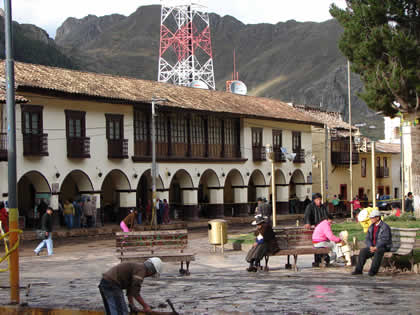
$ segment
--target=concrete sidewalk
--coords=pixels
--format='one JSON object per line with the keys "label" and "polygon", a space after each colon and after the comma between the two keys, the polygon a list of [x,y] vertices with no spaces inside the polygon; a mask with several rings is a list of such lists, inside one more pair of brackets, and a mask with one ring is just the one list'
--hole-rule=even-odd
{"label": "concrete sidewalk", "polygon": [[[53,234],[53,239],[66,239],[74,237],[104,236],[108,235],[112,235],[118,232],[122,232],[118,224],[107,224],[102,227],[73,229],[69,230],[64,227],[55,227]],[[203,218],[197,221],[172,221],[172,223],[167,225],[159,225],[157,229],[163,229],[165,230],[186,228],[190,229],[199,228],[206,228],[212,219]],[[223,218],[229,225],[250,224],[254,219],[253,215],[248,217],[227,217]],[[277,221],[278,223],[290,221],[294,224],[298,220],[302,222],[303,218],[303,214],[295,214],[291,215],[277,215]],[[27,241],[32,241],[37,240],[36,230],[24,230],[22,236],[22,240]],[[144,230],[150,230],[150,225],[136,225],[135,230],[141,231]]]}

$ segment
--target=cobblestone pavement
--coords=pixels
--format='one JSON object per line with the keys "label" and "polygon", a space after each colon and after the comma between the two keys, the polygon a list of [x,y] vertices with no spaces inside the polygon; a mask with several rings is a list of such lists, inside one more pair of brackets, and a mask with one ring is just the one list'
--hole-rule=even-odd
{"label": "cobblestone pavement", "polygon": [[[191,276],[183,277],[178,275],[179,264],[165,264],[165,270],[160,279],[146,279],[142,291],[144,298],[153,306],[159,309],[169,311],[163,305],[169,297],[181,314],[384,314],[420,314],[420,276],[415,274],[382,275],[372,278],[365,276],[350,276],[351,269],[345,268],[310,269],[313,256],[299,256],[299,266],[302,267],[298,273],[284,269],[286,257],[274,257],[270,259],[270,272],[249,273],[245,271],[244,252],[232,251],[213,253],[207,239],[207,233],[202,230],[190,233],[190,248],[197,253],[196,260],[190,264]],[[63,307],[87,309],[102,309],[102,303],[97,286],[103,272],[119,262],[115,255],[114,240],[97,240],[93,242],[81,242],[77,244],[64,243],[56,247],[54,257],[32,255],[33,248],[27,244],[21,252],[21,285],[33,284],[27,297],[26,290],[21,290],[21,300],[31,306],[46,307]],[[5,304],[9,299],[9,290],[0,288],[0,304]],[[8,286],[8,274],[0,273],[0,286]]]}

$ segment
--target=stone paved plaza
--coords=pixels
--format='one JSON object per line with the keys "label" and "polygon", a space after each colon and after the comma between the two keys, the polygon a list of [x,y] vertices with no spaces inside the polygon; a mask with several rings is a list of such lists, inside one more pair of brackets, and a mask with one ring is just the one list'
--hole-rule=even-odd
{"label": "stone paved plaza", "polygon": [[[270,259],[271,272],[249,273],[245,271],[246,265],[244,261],[245,252],[228,250],[223,253],[212,253],[205,230],[193,230],[190,234],[190,248],[197,253],[195,262],[190,265],[192,276],[184,277],[178,275],[179,264],[165,264],[165,270],[160,279],[146,279],[142,291],[144,297],[151,305],[159,310],[170,310],[163,305],[166,299],[170,298],[178,312],[185,314],[385,314],[420,314],[420,276],[416,274],[382,274],[372,279],[366,275],[354,277],[349,275],[352,269],[345,268],[310,269],[313,256],[299,256],[299,266],[302,267],[298,273],[284,269],[286,257],[275,257]],[[75,240],[56,244],[54,257],[34,256],[32,251],[36,244],[26,242],[21,252],[21,285],[33,284],[28,297],[25,290],[21,290],[21,300],[30,306],[45,307],[60,307],[86,309],[102,309],[102,301],[97,288],[102,273],[119,262],[116,257],[114,240]],[[0,288],[0,304],[5,304],[9,299],[9,290]],[[3,272],[0,276],[0,286],[8,286],[8,275]],[[229,233],[239,233],[250,229],[246,228],[230,229]]]}

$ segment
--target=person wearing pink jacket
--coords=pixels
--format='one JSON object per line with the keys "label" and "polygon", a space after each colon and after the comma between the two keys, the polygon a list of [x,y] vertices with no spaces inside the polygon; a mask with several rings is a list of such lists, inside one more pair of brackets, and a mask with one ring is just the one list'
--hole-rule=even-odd
{"label": "person wearing pink jacket", "polygon": [[319,223],[315,228],[312,236],[312,240],[314,247],[319,248],[324,248],[326,247],[331,249],[332,253],[330,259],[330,263],[332,264],[336,262],[337,257],[342,257],[343,255],[341,249],[338,245],[342,240],[338,237],[334,235],[331,229],[331,226],[333,219],[332,215],[329,214],[327,218]]}

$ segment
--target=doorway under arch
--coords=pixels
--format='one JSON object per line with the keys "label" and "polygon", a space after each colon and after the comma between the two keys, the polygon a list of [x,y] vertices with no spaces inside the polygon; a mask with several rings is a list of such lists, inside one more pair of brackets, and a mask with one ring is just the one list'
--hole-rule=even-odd
{"label": "doorway under arch", "polygon": [[131,190],[131,186],[128,178],[125,173],[118,169],[114,169],[109,172],[105,177],[101,186],[101,209],[103,209],[104,223],[119,223],[127,212],[121,211],[120,195],[123,191],[130,192]]}
{"label": "doorway under arch", "polygon": [[208,169],[201,175],[198,188],[198,200],[200,211],[200,216],[209,217],[207,218],[223,217],[223,187],[220,186],[220,182],[218,177],[215,171],[211,169]]}
{"label": "doorway under arch", "polygon": [[169,188],[169,201],[171,212],[173,212],[175,218],[182,218],[186,220],[197,220],[199,211],[198,206],[198,201],[197,197],[198,193],[194,187],[191,175],[184,169],[179,169],[173,176]]}

